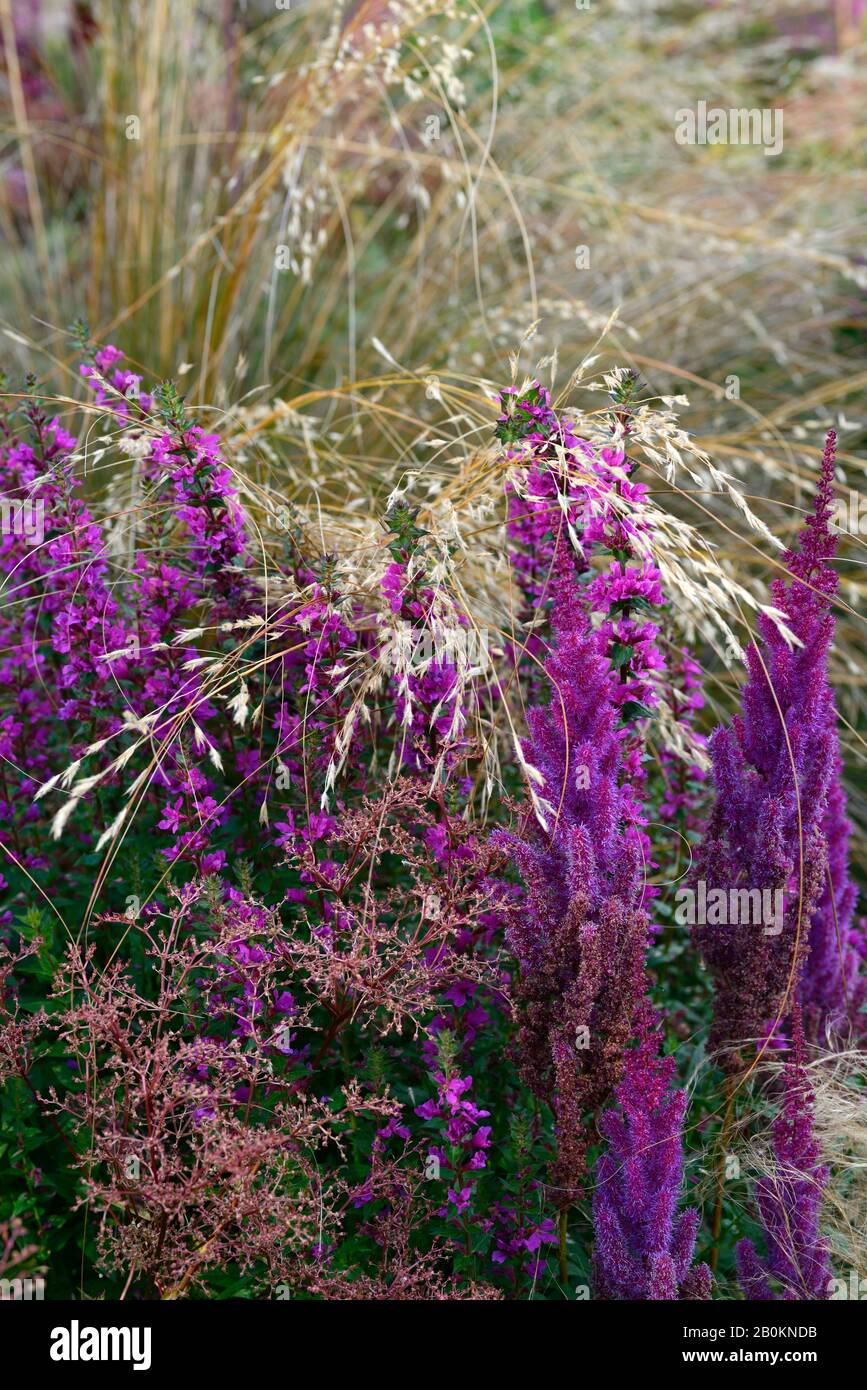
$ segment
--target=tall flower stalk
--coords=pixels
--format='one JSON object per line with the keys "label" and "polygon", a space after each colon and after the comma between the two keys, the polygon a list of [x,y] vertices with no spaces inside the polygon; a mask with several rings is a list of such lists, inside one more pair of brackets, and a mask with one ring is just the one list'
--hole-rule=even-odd
{"label": "tall flower stalk", "polygon": [[800,535],[798,548],[783,555],[789,577],[772,583],[774,604],[784,613],[798,645],[788,645],[770,618],[759,616],[759,640],[747,652],[748,677],[739,714],[730,728],[717,728],[710,741],[716,801],[696,859],[694,881],[704,880],[707,894],[721,888],[730,902],[732,891],[759,890],[783,904],[773,921],[706,922],[695,925],[695,941],[714,979],[715,997],[711,1044],[719,1049],[723,1068],[736,1075],[745,1064],[746,1048],[782,1019],[799,993],[814,1031],[846,1012],[845,985],[854,979],[859,949],[851,928],[854,897],[846,869],[848,827],[843,810],[836,704],[827,674],[834,623],[829,607],[838,583],[829,563],[837,544],[830,528],[836,436],[828,433],[814,509]]}
{"label": "tall flower stalk", "polygon": [[[530,467],[516,498],[529,508],[517,525],[512,507],[510,526],[518,584],[537,609],[546,598],[553,649],[543,666],[551,692],[548,705],[529,712],[529,737],[522,752],[535,814],[516,836],[500,836],[512,849],[526,888],[526,903],[513,916],[507,939],[520,964],[515,994],[519,1013],[518,1059],[523,1078],[555,1111],[556,1153],[549,1178],[560,1213],[560,1271],[566,1280],[566,1215],[583,1182],[589,1134],[585,1115],[605,1102],[621,1075],[624,1053],[646,990],[645,957],[651,928],[645,905],[652,894],[645,881],[653,859],[642,805],[644,738],[639,721],[653,713],[664,663],[658,645],[658,611],[664,601],[659,572],[639,540],[645,487],[633,481],[623,446],[639,382],[631,375],[614,386],[613,443],[601,448],[577,437],[573,425],[551,409],[548,393],[535,382],[525,393],[505,393],[497,433],[509,456]],[[604,555],[608,564],[582,584],[591,553]]]}
{"label": "tall flower stalk", "polygon": [[694,1207],[677,1214],[683,1175],[682,1128],[687,1105],[686,1092],[671,1088],[676,1066],[671,1056],[659,1056],[660,1032],[654,1011],[648,1007],[640,1015],[638,1044],[627,1053],[624,1075],[615,1093],[619,1106],[605,1111],[598,1125],[609,1147],[596,1164],[593,1210],[595,1236],[594,1259],[594,1292],[599,1298],[656,1300],[709,1299],[712,1279],[707,1265],[691,1265],[700,1215]]}
{"label": "tall flower stalk", "polygon": [[622,768],[623,731],[610,695],[611,673],[602,632],[592,629],[578,591],[569,548],[561,543],[554,558],[552,618],[555,647],[544,666],[552,690],[549,706],[532,710],[523,754],[535,792],[535,817],[528,815],[518,833],[498,832],[495,838],[512,853],[526,887],[526,900],[509,914],[508,942],[520,965],[514,994],[518,1011],[517,1051],[521,1075],[537,1096],[550,1102],[555,1112],[557,1151],[550,1181],[560,1210],[570,1206],[582,1185],[588,1140],[583,1114],[604,1103],[620,1076],[624,1052],[645,986],[644,961],[650,923],[642,904],[642,849],[637,828],[638,810]]}

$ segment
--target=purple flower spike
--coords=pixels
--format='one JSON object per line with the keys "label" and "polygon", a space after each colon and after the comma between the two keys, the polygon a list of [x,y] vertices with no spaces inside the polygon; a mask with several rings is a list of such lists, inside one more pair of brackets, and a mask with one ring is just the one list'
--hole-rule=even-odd
{"label": "purple flower spike", "polygon": [[603,635],[591,629],[575,581],[573,562],[567,545],[560,544],[554,558],[552,623],[557,646],[544,666],[552,691],[549,707],[531,710],[524,757],[542,779],[539,792],[548,820],[545,827],[528,817],[520,835],[500,832],[494,838],[513,855],[527,891],[523,904],[511,912],[507,939],[521,966],[515,993],[519,1014],[518,1057],[523,1080],[555,1110],[558,1152],[552,1175],[556,1199],[563,1208],[572,1203],[583,1179],[587,1140],[582,1114],[606,1101],[621,1072],[623,1055],[645,988],[644,964],[649,922],[643,907],[642,846],[636,824],[638,812],[630,785],[623,781],[622,747],[625,736],[613,701]]}
{"label": "purple flower spike", "polygon": [[716,997],[711,1043],[723,1050],[723,1066],[736,1073],[744,1063],[743,1044],[762,1037],[787,1007],[795,985],[810,1036],[824,1036],[831,1028],[854,1028],[866,986],[856,976],[865,951],[862,929],[852,927],[855,893],[848,876],[848,837],[834,695],[828,679],[828,657],[835,626],[829,605],[838,581],[828,563],[837,545],[830,528],[836,435],[828,434],[814,509],[801,533],[799,548],[784,555],[791,579],[775,579],[771,594],[799,644],[790,647],[769,615],[758,617],[760,643],[747,651],[748,679],[743,691],[742,711],[730,729],[717,728],[710,742],[717,801],[696,858],[695,881],[728,895],[759,891],[775,909],[769,920],[738,912],[736,921],[696,923],[695,940],[715,980]]}
{"label": "purple flower spike", "polygon": [[682,1129],[687,1100],[685,1092],[670,1089],[676,1065],[671,1057],[659,1057],[660,1033],[654,1011],[648,1006],[642,1012],[638,1045],[627,1054],[625,1074],[615,1093],[620,1109],[605,1111],[599,1126],[610,1147],[597,1162],[593,1212],[596,1241],[594,1251],[594,1290],[597,1297],[612,1300],[654,1300],[709,1299],[712,1278],[707,1265],[691,1266],[700,1213],[693,1208],[676,1215],[683,1175]]}

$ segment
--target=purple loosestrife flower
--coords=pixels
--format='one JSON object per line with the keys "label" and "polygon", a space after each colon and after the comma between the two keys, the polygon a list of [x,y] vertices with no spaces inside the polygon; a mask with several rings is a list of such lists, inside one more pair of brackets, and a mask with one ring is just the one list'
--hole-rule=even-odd
{"label": "purple loosestrife flower", "polygon": [[607,640],[609,653],[620,677],[612,692],[625,718],[634,718],[651,710],[657,699],[653,676],[664,669],[664,662],[657,643],[658,624],[653,617],[637,618],[632,614],[638,606],[645,613],[664,602],[659,573],[652,561],[646,559],[641,567],[625,565],[615,560],[606,571],[593,580],[587,591],[587,600],[591,609],[605,614],[601,628]]}
{"label": "purple loosestrife flower", "polygon": [[791,1054],[783,1072],[783,1105],[773,1125],[774,1171],[755,1182],[754,1191],[767,1252],[765,1260],[759,1256],[751,1239],[740,1240],[736,1247],[739,1281],[747,1299],[759,1301],[829,1299],[833,1280],[827,1245],[818,1232],[823,1190],[828,1179],[828,1169],[820,1163],[820,1148],[813,1132],[813,1095],[805,1064],[805,1047],[800,1011],[796,1005],[793,1018]]}
{"label": "purple loosestrife flower", "polygon": [[461,750],[466,714],[458,648],[464,647],[468,623],[449,591],[429,586],[429,560],[423,539],[429,534],[415,525],[417,510],[398,500],[390,507],[383,520],[391,536],[388,548],[393,558],[379,585],[396,623],[382,627],[387,642],[383,653],[390,668],[398,730],[398,752],[401,762],[418,771],[434,769],[436,777],[442,769],[453,764]]}
{"label": "purple loosestrife flower", "polygon": [[[503,447],[505,458],[515,465],[517,476],[507,484],[508,513],[507,524],[512,570],[522,598],[515,615],[518,630],[533,621],[538,629],[550,603],[554,557],[562,532],[569,536],[579,569],[586,570],[585,544],[612,538],[606,524],[613,524],[619,535],[623,529],[613,522],[606,495],[613,475],[619,476],[624,454],[618,448],[599,448],[576,435],[572,422],[552,409],[549,391],[536,381],[521,390],[510,387],[500,394],[501,411],[494,432]],[[532,660],[529,683],[535,696],[541,684],[536,663],[545,650],[541,632],[535,629],[526,636],[521,650]]]}
{"label": "purple loosestrife flower", "polygon": [[555,1110],[558,1152],[552,1176],[561,1205],[569,1206],[581,1184],[587,1147],[582,1113],[603,1103],[617,1082],[637,1006],[643,997],[648,918],[642,907],[642,851],[637,829],[638,810],[628,784],[621,782],[623,733],[610,694],[611,675],[603,635],[591,628],[576,585],[570,550],[562,543],[555,554],[552,617],[556,646],[544,668],[553,689],[549,706],[532,710],[523,755],[541,785],[534,798],[544,825],[528,820],[519,834],[497,833],[494,840],[512,853],[526,888],[526,900],[508,913],[507,940],[520,965],[514,993],[518,1011],[517,1051],[523,1080]]}
{"label": "purple loosestrife flower", "polygon": [[560,420],[551,405],[550,392],[536,380],[521,388],[513,386],[504,389],[499,396],[501,411],[496,423],[495,434],[511,456],[520,455],[528,447],[535,451],[538,447],[547,445],[560,429]]}
{"label": "purple loosestrife flower", "polygon": [[238,502],[230,471],[222,459],[220,438],[191,425],[175,433],[167,432],[154,441],[148,462],[147,477],[150,482],[166,477],[171,480],[175,517],[184,524],[187,542],[186,553],[194,578],[213,605],[212,612],[215,618],[236,617],[238,608],[246,597],[248,609],[253,607],[253,599],[247,595],[246,567],[250,564],[243,513]]}
{"label": "purple loosestrife flower", "polygon": [[[520,490],[512,483],[507,484],[507,530],[512,570],[523,601],[518,606],[515,616],[518,631],[531,622],[538,624],[548,606],[554,554],[560,532],[566,528],[576,540],[586,492],[575,477],[575,451],[591,450],[591,446],[574,436],[568,421],[560,418],[551,406],[550,392],[535,381],[522,391],[513,386],[500,393],[501,412],[494,431],[504,449],[505,457],[526,469]],[[531,631],[524,640],[522,651],[534,660],[529,672],[531,689],[535,695],[541,686],[535,661],[544,655],[544,642],[539,632]]]}
{"label": "purple loosestrife flower", "polygon": [[[695,881],[705,880],[707,889],[754,890],[783,895],[783,911],[774,923],[696,924],[695,939],[714,978],[716,995],[711,1043],[726,1050],[723,1065],[735,1072],[743,1065],[742,1044],[760,1037],[784,1006],[799,978],[811,1030],[823,1014],[840,1014],[843,975],[854,975],[857,947],[851,937],[852,900],[845,867],[847,824],[843,816],[835,701],[826,673],[833,628],[830,601],[838,582],[828,563],[837,543],[830,530],[835,435],[828,435],[814,510],[801,533],[799,549],[784,553],[791,580],[774,580],[772,596],[801,645],[790,648],[768,615],[758,617],[761,646],[752,643],[747,653],[748,676],[740,713],[730,729],[717,728],[710,741],[716,802],[696,858]],[[832,930],[835,949],[843,953],[844,969],[835,971],[829,939]],[[833,892],[822,909],[830,862]],[[812,949],[819,968],[814,982],[807,956]]]}
{"label": "purple loosestrife flower", "polygon": [[[526,622],[538,619],[545,600],[551,600],[555,550],[570,543],[575,555],[576,571],[587,571],[587,556],[592,547],[610,554],[609,565],[582,590],[586,610],[602,614],[599,626],[611,668],[610,697],[625,723],[633,726],[620,754],[637,801],[644,788],[644,737],[635,722],[652,713],[658,702],[657,687],[665,665],[657,640],[659,621],[655,610],[665,603],[659,571],[646,552],[647,521],[642,512],[647,487],[631,479],[635,467],[618,444],[601,448],[577,436],[571,422],[551,409],[549,393],[535,381],[522,395],[513,388],[499,397],[504,408],[494,431],[505,447],[506,457],[527,469],[522,483],[510,484],[508,529],[512,546],[511,557],[516,579],[526,601],[519,616]],[[533,631],[527,641],[526,654],[537,658],[543,649],[540,632]],[[647,833],[636,831],[647,868],[654,868]],[[535,695],[540,684],[535,666],[528,685]],[[617,415],[622,426],[629,412],[622,410]],[[641,563],[629,563],[641,552]]]}
{"label": "purple loosestrife flower", "polygon": [[655,1013],[648,1005],[641,1014],[638,1045],[627,1053],[624,1076],[615,1093],[620,1109],[604,1112],[598,1125],[610,1148],[597,1160],[593,1210],[595,1241],[593,1262],[595,1295],[603,1299],[632,1300],[709,1299],[712,1274],[706,1265],[691,1266],[700,1212],[692,1208],[676,1215],[683,1177],[682,1128],[687,1102],[686,1092],[671,1088],[675,1069],[674,1058],[658,1056],[661,1036]]}
{"label": "purple loosestrife flower", "polygon": [[[80,364],[79,371],[92,387],[96,404],[109,406],[117,417],[126,417],[130,414],[129,400],[136,401],[143,412],[149,411],[152,404],[152,395],[140,392],[142,377],[125,369],[110,370],[125,357],[123,352],[109,343],[104,348],[96,350],[91,361]],[[102,383],[107,381],[114,390],[109,393]]]}
{"label": "purple loosestrife flower", "polygon": [[506,1267],[515,1285],[522,1274],[536,1281],[545,1271],[548,1265],[544,1246],[556,1246],[558,1238],[553,1220],[549,1217],[537,1218],[518,1211],[513,1203],[496,1201],[491,1205],[492,1218],[479,1223],[494,1234],[495,1244],[491,1259],[494,1264]]}
{"label": "purple loosestrife flower", "polygon": [[[517,669],[525,665],[531,698],[540,697],[543,681],[537,664],[544,656],[545,644],[542,632],[549,602],[553,559],[558,531],[563,523],[563,514],[558,503],[558,484],[554,473],[546,467],[533,465],[527,472],[526,487],[520,495],[511,484],[507,488],[508,504],[507,528],[510,564],[521,599],[516,603],[514,626],[521,635],[521,644],[514,644],[511,655]],[[570,507],[570,516],[576,510]]]}
{"label": "purple loosestrife flower", "polygon": [[446,1170],[448,1177],[448,1206],[440,1211],[441,1216],[449,1215],[460,1223],[470,1209],[477,1174],[487,1166],[486,1152],[491,1142],[491,1126],[478,1123],[489,1116],[488,1111],[478,1107],[468,1096],[474,1082],[471,1076],[447,1075],[437,1070],[435,1077],[438,1087],[438,1100],[430,1100],[417,1107],[415,1113],[425,1121],[439,1120],[442,1142],[429,1147],[429,1158]]}
{"label": "purple loosestrife flower", "polygon": [[[699,825],[699,814],[697,807],[706,777],[705,769],[695,764],[687,763],[683,757],[669,748],[662,748],[659,763],[663,787],[658,812],[660,820],[680,826],[684,831],[695,831]],[[695,714],[704,707],[701,668],[692,657],[688,647],[682,646],[674,655],[670,668],[670,678],[666,691],[666,698],[673,717],[679,725],[691,727]],[[693,739],[699,748],[705,748],[707,741],[705,736],[691,729]]]}

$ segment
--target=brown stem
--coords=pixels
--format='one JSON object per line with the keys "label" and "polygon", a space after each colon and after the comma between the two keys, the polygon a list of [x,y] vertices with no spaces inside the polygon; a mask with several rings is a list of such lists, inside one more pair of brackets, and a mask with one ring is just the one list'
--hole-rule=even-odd
{"label": "brown stem", "polygon": [[568,1208],[564,1208],[559,1212],[558,1227],[558,1244],[560,1280],[568,1291],[568,1271],[567,1248],[568,1224]]}

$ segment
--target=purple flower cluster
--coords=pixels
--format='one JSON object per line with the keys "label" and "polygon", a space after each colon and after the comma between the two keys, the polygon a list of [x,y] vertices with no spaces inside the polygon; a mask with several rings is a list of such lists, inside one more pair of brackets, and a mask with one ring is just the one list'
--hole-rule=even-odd
{"label": "purple flower cluster", "polygon": [[623,781],[622,748],[624,738],[610,694],[611,676],[603,634],[591,628],[576,582],[569,549],[563,544],[555,552],[552,617],[556,646],[544,666],[552,691],[548,707],[531,710],[524,756],[540,786],[537,794],[545,824],[527,820],[522,834],[497,833],[494,839],[512,853],[527,891],[525,901],[511,913],[507,939],[521,967],[514,991],[519,1009],[517,1052],[524,1081],[555,1107],[558,1153],[551,1177],[561,1205],[569,1206],[581,1184],[587,1143],[583,1114],[605,1101],[619,1076],[636,1009],[645,992],[644,965],[649,923],[642,906],[642,846],[636,826],[638,811],[629,784]]}
{"label": "purple flower cluster", "polygon": [[615,1093],[619,1108],[606,1110],[598,1125],[609,1147],[596,1164],[593,1209],[595,1240],[593,1262],[595,1295],[600,1298],[658,1300],[709,1299],[712,1277],[706,1265],[692,1266],[699,1213],[694,1207],[676,1215],[683,1178],[682,1129],[687,1102],[686,1092],[671,1089],[676,1066],[672,1057],[659,1057],[660,1031],[651,1009],[642,1012],[637,1045],[627,1052],[624,1075]]}
{"label": "purple flower cluster", "polygon": [[[649,966],[653,816],[699,835],[701,778],[674,737],[651,775],[649,720],[700,742],[701,668],[683,646],[662,659],[661,624],[673,635],[631,444],[632,378],[616,398],[608,446],[582,439],[539,384],[503,392],[497,432],[509,469],[505,523],[521,600],[516,646],[536,660],[470,670],[460,640],[468,624],[434,538],[402,499],[389,505],[373,578],[365,588],[338,554],[321,554],[294,513],[267,584],[261,580],[224,441],[198,427],[170,383],[149,392],[113,346],[88,350],[81,377],[112,424],[131,497],[128,531],[81,497],[76,440],[30,396],[15,430],[0,426],[0,473],[6,497],[42,508],[42,543],[6,526],[0,545],[6,602],[0,616],[0,842],[5,852],[0,948],[0,1065],[51,1120],[99,1217],[103,1266],[136,1296],[169,1296],[254,1267],[320,1297],[518,1297],[568,1287],[592,1235],[580,1197],[598,1138],[592,1205],[594,1296],[610,1300],[709,1298],[710,1271],[693,1260],[700,1214],[681,1210],[686,1100],[648,995],[668,988],[667,968],[699,999],[697,963],[662,941]],[[833,632],[830,509],[834,441],[829,438],[816,509],[773,595],[799,642],[792,649],[763,617],[739,718],[712,740],[717,799],[698,857],[708,887],[781,886],[791,898],[779,940],[760,931],[701,926],[698,939],[717,984],[713,1041],[740,1049],[782,1017],[796,1037],[775,1134],[776,1169],[755,1186],[767,1257],[741,1241],[739,1274],[750,1297],[818,1297],[829,1271],[818,1219],[826,1175],[811,1128],[801,1012],[810,1042],[851,1031],[865,994],[828,652]],[[502,784],[527,783],[522,806],[487,778],[486,810],[513,826],[491,832],[476,816],[485,718],[511,679],[532,696],[526,731]],[[87,945],[56,956],[60,993],[32,1021],[21,1005],[46,986],[35,885],[70,918],[86,909]],[[118,1157],[128,1143],[143,1172],[134,1191]],[[92,1134],[100,1172],[85,1172],[78,1134]],[[52,1087],[44,1097],[30,1077],[36,1055]],[[87,1085],[93,1060],[114,1079],[102,1089]],[[219,1234],[203,1245],[196,1212]],[[559,1245],[559,1279],[547,1268],[551,1246]],[[55,1066],[58,1022],[66,1054]]]}
{"label": "purple flower cluster", "polygon": [[602,628],[617,677],[611,694],[629,721],[649,712],[656,702],[656,679],[664,668],[652,609],[664,603],[659,573],[651,558],[631,565],[636,542],[649,530],[642,513],[647,487],[631,478],[623,449],[613,444],[600,448],[579,437],[569,419],[552,408],[549,392],[535,381],[521,392],[514,387],[501,394],[497,432],[505,447],[505,455],[524,476],[522,487],[508,486],[508,525],[513,573],[524,600],[518,619],[536,624],[523,649],[537,659],[544,649],[537,627],[552,599],[551,587],[556,549],[569,541],[576,555],[576,570],[586,574],[591,553],[606,553],[614,559],[587,585],[586,600],[591,610],[604,614]]}
{"label": "purple flower cluster", "polygon": [[847,1017],[846,985],[855,999],[854,979],[862,949],[851,926],[854,898],[846,870],[848,827],[843,811],[836,707],[827,669],[834,624],[829,605],[837,584],[829,563],[837,544],[830,529],[835,443],[833,431],[828,435],[814,509],[801,533],[799,549],[784,553],[790,580],[775,579],[771,592],[797,642],[789,644],[769,615],[759,616],[760,645],[752,644],[747,653],[748,676],[741,711],[730,729],[718,728],[710,740],[716,800],[696,860],[695,879],[705,879],[708,889],[754,890],[783,895],[784,914],[779,930],[749,921],[696,927],[696,943],[712,973],[716,989],[712,1043],[724,1050],[723,1065],[736,1072],[743,1064],[743,1047],[786,1013],[798,988],[812,1030],[823,1033],[828,1021]]}
{"label": "purple flower cluster", "polygon": [[486,1153],[491,1143],[491,1127],[478,1123],[489,1116],[489,1112],[477,1106],[468,1096],[473,1084],[472,1077],[448,1076],[440,1072],[435,1077],[438,1087],[437,1099],[425,1102],[414,1112],[427,1121],[439,1121],[442,1140],[430,1146],[427,1156],[448,1173],[448,1206],[441,1214],[449,1214],[460,1222],[468,1215],[471,1204],[475,1177],[487,1164]]}

